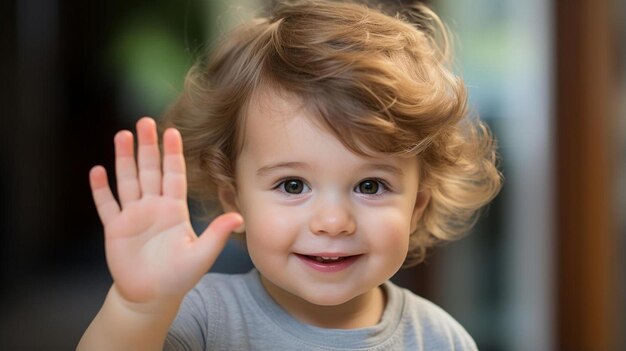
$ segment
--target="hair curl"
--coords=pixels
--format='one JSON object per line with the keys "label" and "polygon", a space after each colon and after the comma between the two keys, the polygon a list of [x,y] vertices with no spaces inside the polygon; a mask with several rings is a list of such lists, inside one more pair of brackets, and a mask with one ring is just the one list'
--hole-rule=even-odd
{"label": "hair curl", "polygon": [[235,188],[234,165],[242,145],[246,109],[255,92],[268,87],[296,95],[350,150],[363,155],[375,153],[420,158],[420,185],[430,190],[431,197],[415,232],[411,233],[409,253],[404,261],[407,267],[423,261],[427,249],[439,243],[457,239],[473,226],[480,208],[492,200],[501,188],[501,176],[496,165],[495,141],[486,125],[468,114],[466,89],[461,78],[452,73],[449,34],[439,17],[425,6],[415,5],[394,13],[357,3],[334,1],[290,1],[279,3],[267,17],[255,19],[237,27],[218,44],[209,57],[199,60],[188,73],[183,92],[165,115],[161,128],[176,127],[184,138],[184,151],[189,168],[188,175],[190,196],[206,204],[215,204],[217,190],[222,187]]}

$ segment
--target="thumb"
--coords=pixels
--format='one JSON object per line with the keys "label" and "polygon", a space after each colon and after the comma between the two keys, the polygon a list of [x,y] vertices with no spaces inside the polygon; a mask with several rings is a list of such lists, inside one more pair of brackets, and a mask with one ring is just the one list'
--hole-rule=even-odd
{"label": "thumb", "polygon": [[239,213],[233,212],[220,215],[211,222],[207,228],[199,237],[196,243],[196,247],[198,259],[206,263],[207,265],[207,271],[211,267],[223,249],[231,232],[235,230],[243,224],[243,218]]}

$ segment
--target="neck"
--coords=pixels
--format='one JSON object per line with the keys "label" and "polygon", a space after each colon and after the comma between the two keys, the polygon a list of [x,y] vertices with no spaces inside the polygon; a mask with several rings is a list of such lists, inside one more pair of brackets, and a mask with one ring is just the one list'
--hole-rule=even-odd
{"label": "neck", "polygon": [[378,324],[382,316],[386,302],[386,298],[382,288],[377,286],[367,292],[339,305],[325,306],[313,304],[299,297],[279,288],[261,276],[261,280],[266,290],[273,299],[284,309],[296,319],[303,323],[323,328],[336,329],[351,329],[369,327]]}

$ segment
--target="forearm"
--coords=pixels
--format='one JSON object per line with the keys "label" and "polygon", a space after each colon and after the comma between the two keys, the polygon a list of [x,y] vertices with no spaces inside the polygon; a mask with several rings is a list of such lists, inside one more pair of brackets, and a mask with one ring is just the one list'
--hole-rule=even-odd
{"label": "forearm", "polygon": [[180,305],[180,300],[175,300],[153,306],[135,305],[124,300],[113,286],[109,292],[101,309],[83,335],[77,348],[81,351],[102,350],[162,350],[164,341],[170,326],[176,315]]}

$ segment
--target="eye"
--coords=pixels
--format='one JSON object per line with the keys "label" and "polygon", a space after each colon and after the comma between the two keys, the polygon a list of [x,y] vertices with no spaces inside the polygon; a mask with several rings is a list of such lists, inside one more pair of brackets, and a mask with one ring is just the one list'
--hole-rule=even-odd
{"label": "eye", "polygon": [[369,179],[362,181],[355,187],[355,192],[368,195],[376,195],[381,193],[387,190],[385,184],[378,180],[372,179]]}
{"label": "eye", "polygon": [[287,179],[278,184],[277,188],[281,191],[290,194],[300,194],[304,192],[308,192],[310,189],[302,180],[298,179]]}

